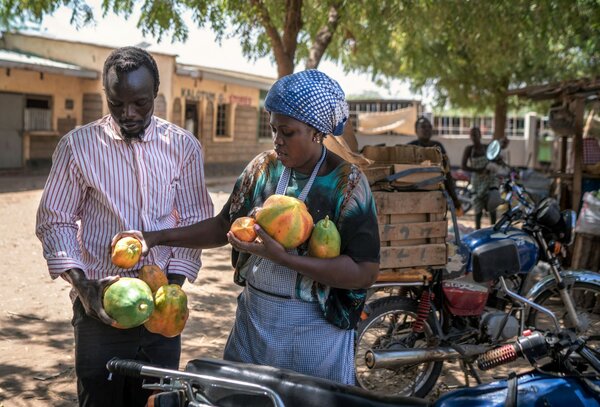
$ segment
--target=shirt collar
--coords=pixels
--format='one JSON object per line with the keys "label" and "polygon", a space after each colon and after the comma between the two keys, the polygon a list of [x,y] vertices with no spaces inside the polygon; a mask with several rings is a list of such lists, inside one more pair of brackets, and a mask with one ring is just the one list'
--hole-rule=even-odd
{"label": "shirt collar", "polygon": [[[146,128],[141,138],[140,142],[148,142],[153,140],[157,137],[156,134],[156,121],[154,116],[151,116],[150,123]],[[109,113],[108,117],[107,130],[110,137],[116,140],[124,141],[120,133],[118,125],[111,115]]]}

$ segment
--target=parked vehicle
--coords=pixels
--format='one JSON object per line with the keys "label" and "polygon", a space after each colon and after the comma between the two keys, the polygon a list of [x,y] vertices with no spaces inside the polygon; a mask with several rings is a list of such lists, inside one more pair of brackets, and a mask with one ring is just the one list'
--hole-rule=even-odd
{"label": "parked vehicle", "polygon": [[551,310],[534,303],[508,289],[505,278],[511,274],[506,267],[506,259],[512,257],[516,267],[519,262],[517,250],[512,250],[513,254],[505,253],[500,246],[494,248],[495,243],[491,243],[486,250],[478,252],[485,256],[485,251],[501,250],[505,259],[498,268],[497,256],[491,256],[490,261],[477,261],[473,272],[476,280],[496,279],[500,281],[504,293],[516,301],[529,306],[553,322],[549,331],[526,331],[514,342],[489,351],[481,355],[476,362],[480,370],[489,370],[523,357],[537,369],[517,375],[510,374],[508,379],[483,385],[457,390],[444,395],[436,401],[435,407],[459,407],[475,405],[483,407],[528,406],[538,405],[551,406],[600,406],[600,354],[596,349],[588,348],[585,337],[578,336],[574,330],[561,328],[557,317]]}
{"label": "parked vehicle", "polygon": [[473,194],[474,194],[472,185],[470,182],[470,174],[462,169],[451,170],[451,175],[455,182],[455,189],[457,197],[461,203],[461,207],[464,214],[465,214],[472,208],[474,199]]}
{"label": "parked vehicle", "polygon": [[422,399],[403,397],[389,397],[369,393],[357,387],[340,384],[329,380],[308,376],[284,369],[212,359],[198,359],[189,361],[184,371],[165,369],[130,360],[123,360],[115,358],[107,363],[108,372],[136,378],[144,378],[144,388],[156,391],[150,398],[147,405],[155,407],[202,407],[209,406],[232,407],[389,407],[420,407],[431,405]]}
{"label": "parked vehicle", "polygon": [[[475,405],[485,407],[546,405],[600,406],[600,355],[596,350],[588,348],[584,337],[577,336],[574,331],[560,328],[558,318],[550,311],[507,289],[506,279],[520,270],[520,256],[515,242],[505,240],[487,243],[474,253],[474,279],[482,282],[499,280],[507,296],[522,304],[527,304],[554,321],[553,329],[547,332],[525,331],[516,341],[481,354],[477,361],[479,368],[484,370],[508,363],[522,356],[539,369],[519,375],[511,375],[505,380],[449,392],[431,404],[421,399],[402,397],[388,397],[385,393],[375,394],[354,387],[275,368],[217,360],[203,359],[190,361],[184,371],[163,369],[133,361],[114,359],[108,362],[107,369],[113,374],[121,374],[136,377],[145,377],[155,381],[144,383],[143,388],[157,390],[147,405],[168,407],[191,406],[251,406],[306,407],[316,406],[341,407],[387,407],[418,406],[447,407]],[[383,363],[395,350],[380,351],[370,350],[363,356],[372,364]]]}
{"label": "parked vehicle", "polygon": [[[563,270],[558,255],[562,249],[572,243],[575,215],[573,211],[561,211],[554,200],[547,198],[536,205],[513,175],[504,182],[505,198],[509,205],[508,209],[495,226],[473,232],[456,241],[458,256],[463,262],[452,270],[433,270],[433,281],[398,285],[402,289],[389,296],[370,302],[357,329],[357,343],[356,372],[359,385],[368,390],[381,394],[426,396],[435,386],[445,360],[459,360],[465,371],[478,380],[473,363],[478,356],[522,333],[530,327],[547,329],[551,321],[536,309],[515,301],[503,291],[499,281],[477,281],[471,272],[478,266],[476,254],[491,244],[503,243],[514,244],[518,251],[519,262],[518,273],[506,277],[507,287],[535,303],[547,306],[558,315],[561,327],[572,328],[577,334],[590,336],[591,346],[596,346],[600,336],[600,275],[591,272]],[[385,353],[385,357],[370,367],[358,356],[370,349],[376,355]],[[548,275],[535,282],[538,272],[545,265]],[[499,257],[496,261],[500,264],[506,259]],[[449,275],[448,271],[454,271],[458,276]]]}

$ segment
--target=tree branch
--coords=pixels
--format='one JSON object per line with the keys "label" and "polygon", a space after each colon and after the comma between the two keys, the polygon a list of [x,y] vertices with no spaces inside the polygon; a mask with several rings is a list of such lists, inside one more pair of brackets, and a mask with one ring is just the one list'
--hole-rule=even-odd
{"label": "tree branch", "polygon": [[335,3],[330,8],[327,23],[319,30],[309,52],[309,56],[306,62],[306,69],[313,69],[317,68],[327,48],[331,42],[334,34],[339,24],[340,18],[339,9],[342,3]]}
{"label": "tree branch", "polygon": [[[281,77],[287,75],[288,73],[282,73],[283,70],[287,70],[290,64],[288,55],[282,39],[272,21],[268,11],[262,0],[251,0],[251,3],[258,12],[258,16],[265,31],[270,40],[278,69],[278,76]],[[293,72],[293,61],[292,64],[292,69],[289,73]]]}
{"label": "tree branch", "polygon": [[294,63],[298,39],[298,34],[302,27],[302,10],[303,0],[286,0],[286,13],[284,25],[283,40],[283,44],[286,54],[291,58],[292,64],[292,73],[293,71],[293,61]]}

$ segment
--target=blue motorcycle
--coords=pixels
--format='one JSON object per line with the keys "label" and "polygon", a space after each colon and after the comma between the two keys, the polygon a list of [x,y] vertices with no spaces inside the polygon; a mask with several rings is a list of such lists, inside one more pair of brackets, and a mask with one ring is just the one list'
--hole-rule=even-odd
{"label": "blue motorcycle", "polygon": [[[106,366],[111,373],[154,379],[142,386],[157,391],[147,403],[152,406],[161,407],[188,406],[193,407],[207,406],[346,407],[389,407],[418,406],[447,407],[479,406],[484,407],[517,406],[600,406],[600,354],[595,350],[587,347],[585,337],[578,336],[574,330],[561,328],[557,317],[549,310],[509,290],[506,279],[518,272],[521,267],[518,246],[509,239],[485,243],[473,251],[473,278],[479,282],[499,281],[503,291],[516,302],[528,305],[552,320],[552,328],[549,332],[526,331],[514,342],[482,353],[476,361],[480,369],[487,370],[523,357],[536,367],[532,372],[511,376],[506,380],[454,391],[446,394],[432,404],[420,398],[402,397],[391,397],[385,393],[376,395],[361,389],[276,368],[216,360],[204,359],[190,361],[184,371],[169,370],[132,361],[113,359]],[[377,358],[369,350],[364,358]]]}
{"label": "blue motorcycle", "polygon": [[485,352],[477,360],[478,367],[482,370],[488,370],[513,361],[520,357],[525,359],[537,368],[533,371],[517,375],[512,374],[505,380],[458,390],[445,394],[435,402],[435,407],[452,407],[475,406],[487,407],[520,406],[559,406],[582,407],[600,406],[600,353],[595,349],[588,347],[587,338],[577,335],[575,329],[561,328],[558,317],[549,309],[541,306],[507,289],[506,279],[514,275],[510,270],[517,270],[522,266],[517,246],[512,246],[506,240],[487,243],[474,251],[475,260],[474,279],[480,281],[498,278],[505,294],[517,301],[527,305],[541,314],[545,315],[551,323],[550,330],[545,332],[525,330],[516,342]]}
{"label": "blue motorcycle", "polygon": [[[536,204],[516,179],[514,172],[510,172],[500,188],[508,208],[496,225],[470,233],[459,239],[457,231],[447,267],[442,270],[433,270],[432,281],[394,282],[379,284],[377,289],[385,288],[393,290],[391,295],[370,302],[357,329],[356,377],[360,387],[378,394],[426,397],[434,387],[441,373],[444,361],[459,360],[466,374],[481,382],[473,364],[477,357],[532,328],[545,330],[551,327],[552,321],[529,304],[538,304],[548,308],[558,316],[560,326],[589,337],[590,346],[597,347],[600,336],[600,275],[587,271],[562,270],[559,254],[573,241],[575,215],[573,211],[561,211],[555,199],[545,198]],[[509,290],[529,299],[528,303],[516,301],[503,291],[499,278],[477,282],[473,273],[478,264],[474,253],[489,243],[513,243],[517,249],[519,265],[516,273],[512,273],[503,280]],[[497,144],[493,142],[488,150],[488,160],[495,160]],[[371,357],[366,359],[359,357],[368,350]]]}

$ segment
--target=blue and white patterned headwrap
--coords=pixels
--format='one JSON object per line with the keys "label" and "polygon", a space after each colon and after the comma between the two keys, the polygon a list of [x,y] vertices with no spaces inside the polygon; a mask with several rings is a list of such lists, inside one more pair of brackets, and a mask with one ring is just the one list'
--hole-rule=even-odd
{"label": "blue and white patterned headwrap", "polygon": [[348,105],[345,100],[345,94],[337,82],[322,72],[314,69],[303,71],[286,76],[278,80],[271,88],[265,99],[265,107],[267,111],[288,116],[311,126],[325,134],[341,135],[349,115]]}

